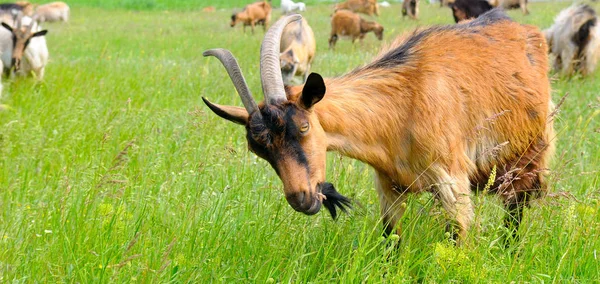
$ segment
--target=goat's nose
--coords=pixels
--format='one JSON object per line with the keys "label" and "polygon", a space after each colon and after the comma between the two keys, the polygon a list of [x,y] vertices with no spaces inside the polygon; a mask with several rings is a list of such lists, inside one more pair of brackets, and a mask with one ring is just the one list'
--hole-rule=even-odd
{"label": "goat's nose", "polygon": [[298,211],[302,211],[304,203],[306,199],[306,193],[302,191],[297,191],[299,192],[295,192],[287,194],[286,195],[286,199],[293,209],[297,210]]}

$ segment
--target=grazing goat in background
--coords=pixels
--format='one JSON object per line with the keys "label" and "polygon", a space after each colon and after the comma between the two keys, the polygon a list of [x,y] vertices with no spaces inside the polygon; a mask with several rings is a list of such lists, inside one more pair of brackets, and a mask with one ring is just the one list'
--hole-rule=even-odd
{"label": "grazing goat in background", "polygon": [[216,8],[213,6],[208,6],[203,8],[202,7],[202,12],[212,13],[216,11]]}
{"label": "grazing goat in background", "polygon": [[347,1],[339,3],[334,6],[334,11],[343,10],[349,10],[358,13],[362,13],[370,16],[374,15],[379,16],[379,10],[377,0],[347,0]]}
{"label": "grazing goat in background", "polygon": [[66,3],[62,2],[54,2],[38,6],[35,12],[34,19],[39,22],[54,22],[59,21],[68,22],[70,14],[70,8]]}
{"label": "grazing goat in background", "polygon": [[378,23],[371,21],[367,21],[363,19],[357,14],[347,10],[338,10],[332,15],[331,24],[331,30],[329,42],[329,48],[334,48],[339,36],[349,36],[354,44],[356,39],[362,40],[368,32],[373,32],[379,40],[382,40],[384,28]]}
{"label": "grazing goat in background", "polygon": [[305,3],[301,2],[297,2],[295,3],[291,0],[281,0],[281,9],[284,14],[292,12],[296,10],[300,11],[304,11],[306,10]]}
{"label": "grazing goat in background", "polygon": [[316,49],[316,43],[313,31],[305,19],[300,21],[293,22],[286,26],[282,34],[280,46],[280,62],[284,85],[290,85],[294,76],[302,76],[302,83],[304,83],[308,76],[312,62],[314,58]]}
{"label": "grazing goat in background", "polygon": [[232,14],[230,26],[233,27],[239,22],[243,23],[243,29],[245,33],[246,26],[251,26],[252,33],[254,33],[254,28],[256,24],[262,24],[265,30],[269,23],[271,18],[271,13],[272,9],[270,4],[266,1],[261,1],[246,5],[244,9],[240,12]]}
{"label": "grazing goat in background", "polygon": [[584,76],[590,74],[595,70],[600,54],[600,29],[596,12],[589,5],[578,4],[570,7],[564,10],[556,17],[555,22],[550,28],[544,31],[546,39],[548,43],[550,52],[554,57],[554,69],[564,75],[571,75],[576,72],[580,72]]}
{"label": "grazing goat in background", "polygon": [[404,0],[402,7],[402,16],[403,18],[408,15],[410,18],[415,20],[418,19],[419,10],[418,6],[419,0]]}
{"label": "grazing goat in background", "polygon": [[299,15],[289,16],[277,22],[266,34],[261,47],[260,73],[265,101],[257,106],[233,57],[226,49],[210,50],[203,54],[215,56],[222,61],[242,99],[245,108],[214,104],[203,98],[208,107],[220,117],[245,126],[249,150],[270,163],[282,181],[286,199],[294,210],[310,215],[317,214],[323,203],[335,219],[337,207],[344,210],[350,201],[340,194],[325,179],[326,151],[335,151],[368,164],[375,168],[375,180],[386,234],[401,231],[397,226],[406,207],[402,205],[409,193],[432,192],[459,227],[459,241],[463,241],[474,218],[471,190],[482,190],[492,175],[496,177],[489,191],[497,193],[503,200],[508,212],[506,225],[516,230],[521,219],[523,207],[546,190],[545,172],[552,152],[553,126],[549,116],[553,108],[548,77],[547,48],[544,38],[538,28],[515,23],[499,10],[494,10],[474,20],[451,26],[440,26],[419,30],[396,41],[371,62],[342,76],[325,80],[315,72],[310,74],[305,85],[284,89],[279,66],[279,38],[284,27],[288,22],[300,19]]}
{"label": "grazing goat in background", "polygon": [[476,18],[493,8],[486,0],[457,0],[453,3],[449,4],[450,9],[451,8],[455,22],[457,23],[461,21],[469,19]]}
{"label": "grazing goat in background", "polygon": [[489,0],[489,3],[494,7],[500,7],[506,10],[513,9],[517,9],[521,8],[522,11],[524,15],[525,15],[529,14],[528,7],[527,9],[528,0]]}

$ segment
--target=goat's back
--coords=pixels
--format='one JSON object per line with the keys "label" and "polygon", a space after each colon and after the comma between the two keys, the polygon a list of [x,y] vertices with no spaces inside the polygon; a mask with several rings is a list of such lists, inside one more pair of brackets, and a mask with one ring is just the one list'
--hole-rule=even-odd
{"label": "goat's back", "polygon": [[[402,110],[410,110],[409,114],[399,114],[395,125],[406,125],[411,130],[406,139],[413,141],[414,153],[427,153],[432,157],[440,157],[435,161],[422,156],[412,158],[407,157],[416,167],[429,165],[434,162],[445,164],[454,169],[470,169],[471,174],[476,174],[475,169],[488,172],[495,163],[501,165],[513,160],[546,132],[548,112],[551,106],[548,73],[547,46],[539,28],[519,24],[510,20],[501,11],[493,10],[479,18],[452,26],[436,27],[418,31],[396,42],[371,63],[352,72],[349,76],[360,74],[361,78],[372,78],[370,84],[376,93],[386,92],[398,97],[391,100],[387,107]],[[481,158],[484,153],[506,141],[510,142],[494,157]],[[500,116],[493,124],[488,121],[496,116]],[[391,91],[405,85],[404,89]]]}
{"label": "goat's back", "polygon": [[315,44],[314,34],[311,28],[305,18],[302,18],[302,20],[293,22],[289,24],[285,27],[281,37],[280,46],[280,51],[282,52],[285,50],[295,42],[305,46],[313,52],[316,48],[316,42]]}
{"label": "goat's back", "polygon": [[351,11],[347,10],[336,10],[332,16],[331,22],[332,30],[332,34],[336,33],[340,35],[358,35],[360,32],[360,23],[361,19],[359,15]]}

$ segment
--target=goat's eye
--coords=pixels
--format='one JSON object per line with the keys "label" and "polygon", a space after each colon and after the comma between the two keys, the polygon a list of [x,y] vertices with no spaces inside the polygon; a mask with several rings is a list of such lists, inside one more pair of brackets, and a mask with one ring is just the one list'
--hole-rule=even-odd
{"label": "goat's eye", "polygon": [[301,125],[300,130],[301,133],[305,133],[309,130],[310,126],[309,123],[305,123]]}

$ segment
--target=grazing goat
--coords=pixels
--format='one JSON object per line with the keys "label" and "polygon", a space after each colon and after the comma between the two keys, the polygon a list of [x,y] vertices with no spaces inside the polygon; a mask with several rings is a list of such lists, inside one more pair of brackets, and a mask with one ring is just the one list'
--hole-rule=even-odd
{"label": "grazing goat", "polygon": [[546,191],[545,173],[552,151],[553,126],[549,116],[553,108],[548,77],[547,48],[543,35],[538,28],[515,23],[501,11],[493,10],[476,19],[452,26],[440,26],[419,30],[402,39],[397,40],[373,61],[342,76],[324,80],[319,74],[311,73],[304,86],[284,88],[278,63],[280,34],[287,23],[299,19],[300,15],[292,15],[278,21],[266,34],[261,47],[260,73],[265,101],[257,106],[231,53],[223,49],[209,50],[203,54],[218,57],[224,64],[246,108],[214,104],[203,98],[208,107],[220,117],[245,126],[249,150],[269,162],[281,179],[286,199],[294,210],[310,215],[317,214],[323,203],[335,219],[337,206],[344,211],[350,200],[337,192],[325,179],[326,151],[335,151],[368,164],[375,168],[375,183],[379,197],[385,233],[401,232],[397,225],[406,207],[402,205],[409,193],[432,192],[459,227],[459,241],[463,242],[474,217],[471,190],[481,190],[491,177],[496,177],[489,191],[497,193],[503,200],[508,210],[506,225],[516,230],[521,219],[523,207],[532,199]]}
{"label": "grazing goat", "polygon": [[418,6],[419,0],[404,0],[402,7],[402,16],[403,18],[408,15],[410,18],[415,20],[418,19],[419,10]]}
{"label": "grazing goat", "polygon": [[281,9],[284,14],[286,14],[292,12],[296,10],[300,11],[304,11],[306,10],[305,3],[301,2],[296,2],[296,3],[291,0],[281,0]]}
{"label": "grazing goat", "polygon": [[304,18],[302,21],[293,22],[286,26],[283,32],[280,45],[280,57],[281,71],[283,78],[284,85],[290,85],[294,76],[303,76],[303,84],[306,80],[310,70],[311,64],[314,58],[316,49],[316,43],[313,31]]}
{"label": "grazing goat", "polygon": [[347,0],[347,1],[339,3],[334,6],[334,11],[343,10],[349,10],[357,13],[361,13],[366,14],[370,16],[374,15],[379,16],[379,10],[377,0]]}
{"label": "grazing goat", "polygon": [[460,21],[475,18],[494,8],[485,0],[457,0],[453,3],[449,4],[450,9],[451,8],[455,22],[457,23]]}
{"label": "grazing goat", "polygon": [[564,10],[556,17],[555,22],[550,28],[544,31],[546,39],[548,43],[550,52],[554,57],[554,69],[564,75],[571,75],[576,72],[580,72],[584,76],[590,74],[595,70],[600,54],[600,28],[598,25],[598,17],[594,9],[587,5],[579,4],[570,7]]}
{"label": "grazing goat", "polygon": [[262,24],[265,30],[269,23],[271,18],[271,13],[272,9],[270,4],[266,1],[261,1],[246,5],[244,9],[241,12],[232,14],[230,26],[233,27],[239,22],[243,23],[243,29],[245,33],[246,26],[251,26],[252,33],[254,33],[254,28],[256,24]]}
{"label": "grazing goat", "polygon": [[213,6],[206,6],[208,7],[204,7],[202,10],[202,12],[212,13],[216,11],[216,8]]}
{"label": "grazing goat", "polygon": [[13,69],[18,74],[30,75],[32,70],[35,76],[38,80],[42,80],[44,75],[44,70],[48,60],[48,51],[46,41],[44,36],[47,34],[47,30],[42,30],[40,26],[30,17],[26,16],[18,16],[15,20],[6,22],[6,17],[3,17],[2,27],[0,30],[0,44],[1,60],[3,64],[3,71],[8,77]]}
{"label": "grazing goat", "polygon": [[371,21],[367,21],[363,19],[357,14],[347,10],[338,10],[332,15],[331,24],[332,27],[329,42],[329,46],[332,50],[334,48],[339,36],[349,36],[354,44],[356,39],[362,40],[368,32],[373,32],[379,40],[382,40],[384,28],[378,23]]}
{"label": "grazing goat", "polygon": [[521,8],[522,11],[524,15],[525,15],[529,14],[528,7],[527,9],[528,0],[488,0],[490,4],[494,7],[500,7],[506,10],[511,9],[517,9]]}
{"label": "grazing goat", "polygon": [[70,8],[66,3],[62,2],[54,2],[38,6],[35,12],[34,19],[39,22],[54,22],[59,21],[68,22],[70,14]]}

